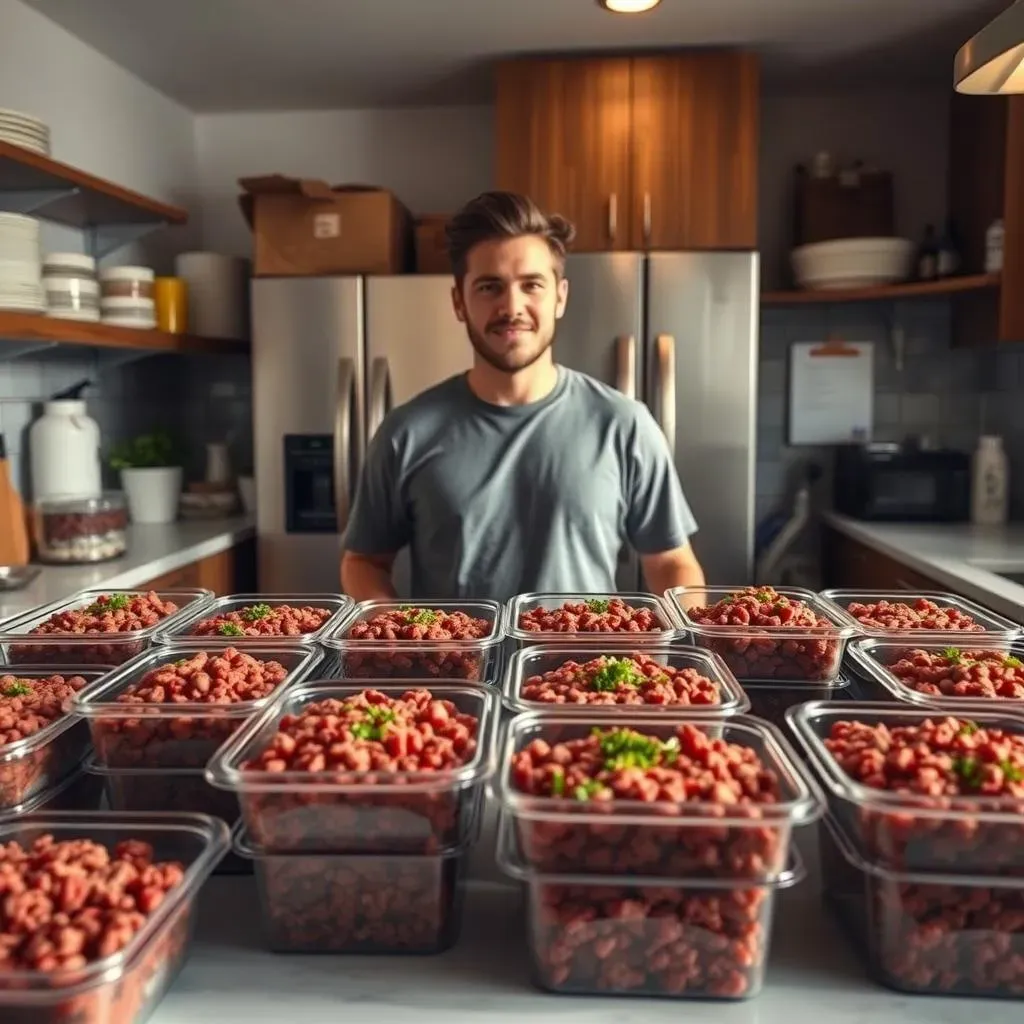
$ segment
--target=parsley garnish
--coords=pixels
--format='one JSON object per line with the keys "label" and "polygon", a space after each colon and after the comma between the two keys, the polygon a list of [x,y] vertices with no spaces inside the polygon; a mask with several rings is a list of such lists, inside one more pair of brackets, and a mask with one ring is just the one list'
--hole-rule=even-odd
{"label": "parsley garnish", "polygon": [[409,624],[424,625],[433,625],[438,619],[437,613],[427,609],[420,609],[410,606],[402,606],[399,610],[405,613],[406,619]]}
{"label": "parsley garnish", "polygon": [[629,768],[647,769],[661,764],[666,757],[679,751],[679,741],[674,737],[664,742],[629,729],[620,729],[605,731],[595,727],[592,734],[599,738],[601,752],[604,759],[604,770],[614,771]]}
{"label": "parsley garnish", "polygon": [[370,705],[362,709],[367,719],[351,724],[350,730],[354,738],[361,740],[381,741],[383,735],[384,727],[395,719],[395,713],[393,709],[378,705]]}
{"label": "parsley garnish", "polygon": [[766,602],[773,601],[776,597],[775,592],[770,588],[764,588],[756,591],[755,596],[760,602]]}
{"label": "parsley garnish", "polygon": [[959,756],[954,759],[952,766],[954,773],[958,775],[963,783],[972,788],[977,788],[981,784],[983,769],[982,765],[976,758]]}
{"label": "parsley garnish", "polygon": [[1008,655],[1003,660],[1004,667],[1011,668],[1020,668],[1024,667],[1024,661],[1012,655]]}
{"label": "parsley garnish", "polygon": [[180,658],[174,662],[175,667],[181,667],[188,663],[188,659],[184,658]]}
{"label": "parsley garnish", "polygon": [[626,659],[608,659],[600,670],[596,672],[590,681],[591,689],[601,692],[615,691],[620,685],[636,686],[641,680],[641,675],[633,661]]}
{"label": "parsley garnish", "polygon": [[240,614],[241,618],[248,622],[255,622],[268,617],[273,614],[273,609],[268,605],[264,603],[260,603],[249,607],[242,610]]}
{"label": "parsley garnish", "polygon": [[4,688],[2,692],[3,696],[12,698],[30,695],[33,691],[32,685],[19,679]]}
{"label": "parsley garnish", "polygon": [[238,624],[231,622],[223,622],[218,627],[218,633],[223,636],[244,636],[244,631]]}
{"label": "parsley garnish", "polygon": [[604,789],[603,784],[596,780],[590,780],[575,787],[573,795],[576,800],[581,802],[585,802]]}
{"label": "parsley garnish", "polygon": [[565,788],[565,779],[564,770],[559,766],[552,771],[551,778],[551,790],[552,796],[559,797],[564,796]]}
{"label": "parsley garnish", "polygon": [[99,598],[94,604],[85,609],[88,614],[99,614],[107,611],[127,609],[131,600],[129,596],[125,594],[115,594]]}
{"label": "parsley garnish", "polygon": [[979,730],[979,726],[974,721],[964,721],[961,725],[959,732],[960,735],[971,735],[975,733]]}
{"label": "parsley garnish", "polygon": [[952,663],[957,664],[961,662],[961,652],[958,648],[952,647],[948,647],[943,650],[942,655],[943,658]]}
{"label": "parsley garnish", "polygon": [[585,604],[589,611],[596,614],[602,614],[607,612],[609,608],[609,601],[602,599],[592,599],[586,601]]}
{"label": "parsley garnish", "polygon": [[1003,772],[1005,779],[1010,782],[1015,783],[1024,781],[1024,771],[1018,766],[1007,760],[999,762],[999,766]]}

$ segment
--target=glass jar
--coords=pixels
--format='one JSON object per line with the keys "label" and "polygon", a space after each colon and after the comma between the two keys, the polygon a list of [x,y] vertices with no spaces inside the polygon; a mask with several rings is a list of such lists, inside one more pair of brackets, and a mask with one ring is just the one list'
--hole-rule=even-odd
{"label": "glass jar", "polygon": [[33,507],[33,530],[37,556],[40,561],[55,564],[83,564],[103,561],[121,556],[127,549],[126,531],[128,516],[123,495],[118,492],[108,492],[99,497],[76,499],[51,499],[38,501]]}

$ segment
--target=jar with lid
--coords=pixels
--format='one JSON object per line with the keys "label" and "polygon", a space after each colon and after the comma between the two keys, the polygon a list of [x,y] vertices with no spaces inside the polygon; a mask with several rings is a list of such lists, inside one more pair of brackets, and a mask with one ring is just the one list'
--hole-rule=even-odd
{"label": "jar with lid", "polygon": [[36,501],[54,498],[98,498],[101,493],[100,431],[96,422],[88,416],[84,399],[62,397],[44,403],[44,415],[34,422],[29,430],[31,484],[33,496]]}
{"label": "jar with lid", "polygon": [[103,269],[100,273],[100,280],[102,288],[102,299],[138,299],[153,301],[155,273],[151,268],[136,266],[118,266]]}
{"label": "jar with lid", "polygon": [[123,555],[127,549],[127,534],[128,515],[123,495],[119,492],[107,492],[98,497],[79,499],[48,499],[36,501],[33,508],[33,535],[37,556],[40,561],[53,564],[84,564],[109,560]]}

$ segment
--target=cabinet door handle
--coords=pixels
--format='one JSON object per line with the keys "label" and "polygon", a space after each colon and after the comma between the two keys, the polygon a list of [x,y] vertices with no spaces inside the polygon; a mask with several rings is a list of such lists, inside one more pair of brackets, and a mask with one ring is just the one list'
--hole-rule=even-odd
{"label": "cabinet door handle", "polygon": [[650,192],[645,192],[643,199],[643,237],[645,242],[649,241],[652,230],[652,201]]}
{"label": "cabinet door handle", "polygon": [[636,399],[636,364],[635,359],[636,345],[635,336],[620,336],[616,342],[616,388],[629,398]]}
{"label": "cabinet door handle", "polygon": [[662,334],[655,339],[655,349],[657,373],[658,421],[666,438],[670,452],[674,460],[676,445],[676,390],[675,339],[672,335]]}
{"label": "cabinet door handle", "polygon": [[608,232],[610,241],[614,242],[616,240],[617,228],[617,197],[616,193],[612,193],[609,198],[608,211]]}
{"label": "cabinet door handle", "polygon": [[337,372],[334,434],[335,458],[335,500],[338,529],[342,533],[347,526],[350,509],[350,499],[352,484],[350,457],[353,401],[355,389],[355,365],[351,358],[342,357],[338,361]]}

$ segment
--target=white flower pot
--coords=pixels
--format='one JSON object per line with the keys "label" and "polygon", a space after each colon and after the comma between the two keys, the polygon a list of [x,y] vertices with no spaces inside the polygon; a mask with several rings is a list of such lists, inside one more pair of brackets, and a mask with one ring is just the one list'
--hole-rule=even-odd
{"label": "white flower pot", "polygon": [[121,474],[122,484],[126,497],[131,520],[138,524],[166,524],[177,520],[183,475],[181,467],[161,468],[142,468],[122,469]]}

